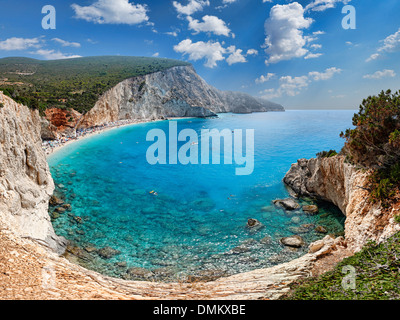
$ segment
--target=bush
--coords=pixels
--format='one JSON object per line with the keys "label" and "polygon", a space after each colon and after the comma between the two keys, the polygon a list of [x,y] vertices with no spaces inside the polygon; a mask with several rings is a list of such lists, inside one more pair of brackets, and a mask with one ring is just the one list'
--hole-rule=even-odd
{"label": "bush", "polygon": [[337,155],[338,153],[334,150],[330,150],[328,151],[323,151],[316,154],[317,157],[320,158],[329,158]]}
{"label": "bush", "polygon": [[348,129],[345,133],[341,132],[341,137],[346,138],[346,143],[343,152],[351,162],[368,169],[373,169],[369,178],[370,198],[371,202],[377,202],[381,201],[384,207],[389,208],[393,202],[395,197],[399,193],[400,179],[400,92],[393,93],[389,90],[379,94],[379,96],[371,96],[364,100],[358,113],[354,115],[353,120],[354,129]]}

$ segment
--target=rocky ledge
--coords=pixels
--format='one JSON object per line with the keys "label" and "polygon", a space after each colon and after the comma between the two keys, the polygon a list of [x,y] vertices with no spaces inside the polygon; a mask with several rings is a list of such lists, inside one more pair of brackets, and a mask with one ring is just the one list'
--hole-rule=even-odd
{"label": "rocky ledge", "polygon": [[293,165],[283,180],[298,197],[312,197],[333,203],[341,210],[346,217],[345,228],[345,236],[348,246],[355,252],[359,251],[369,240],[375,241],[379,243],[385,240],[400,230],[400,225],[394,221],[395,214],[399,212],[399,204],[397,204],[388,212],[384,210],[379,203],[373,204],[368,201],[369,195],[367,179],[368,173],[346,162],[344,156],[336,156],[328,158],[306,159],[301,159]]}

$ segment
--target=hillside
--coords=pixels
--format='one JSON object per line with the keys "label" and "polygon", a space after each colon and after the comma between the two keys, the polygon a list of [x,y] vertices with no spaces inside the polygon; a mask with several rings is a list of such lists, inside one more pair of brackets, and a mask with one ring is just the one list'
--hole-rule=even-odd
{"label": "hillside", "polygon": [[181,61],[159,58],[112,56],[99,56],[60,60],[44,61],[27,58],[6,58],[0,59],[0,89],[16,101],[34,109],[38,109],[43,113],[49,107],[72,108],[81,113],[85,113],[91,109],[102,94],[122,81],[129,78],[161,71],[177,66],[185,66],[190,64]]}

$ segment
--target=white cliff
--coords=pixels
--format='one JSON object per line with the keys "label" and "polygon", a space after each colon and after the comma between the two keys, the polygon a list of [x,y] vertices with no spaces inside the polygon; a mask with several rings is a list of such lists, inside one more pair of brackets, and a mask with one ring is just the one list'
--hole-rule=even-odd
{"label": "white cliff", "polygon": [[368,173],[350,164],[346,163],[344,156],[337,156],[329,158],[320,158],[307,160],[302,158],[295,164],[293,164],[291,168],[284,178],[284,182],[299,196],[310,196],[331,202],[340,208],[340,209],[346,217],[345,228],[345,237],[348,244],[354,251],[359,251],[370,240],[380,243],[392,235],[400,230],[400,224],[395,222],[394,217],[399,212],[395,205],[388,213],[381,207],[379,203],[373,204],[368,200],[369,195],[367,178]]}
{"label": "white cliff", "polygon": [[274,111],[284,111],[283,107],[265,100],[258,100],[244,93],[220,91],[206,83],[203,79],[199,77],[192,66],[178,66],[167,70],[125,80],[106,92],[83,118],[79,127],[90,127],[119,120],[132,119],[161,119],[171,117],[207,117],[226,112],[243,113]]}
{"label": "white cliff", "polygon": [[31,111],[26,107],[17,103],[0,92],[0,222],[6,227],[22,237],[30,238],[45,244],[55,250],[61,253],[63,240],[55,235],[48,213],[48,203],[54,189],[54,185],[44,153],[41,147],[41,121],[38,111]]}

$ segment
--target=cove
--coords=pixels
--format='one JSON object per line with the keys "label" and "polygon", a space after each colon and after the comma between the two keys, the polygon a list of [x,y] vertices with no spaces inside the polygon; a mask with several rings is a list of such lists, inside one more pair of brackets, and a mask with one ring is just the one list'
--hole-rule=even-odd
{"label": "cove", "polygon": [[[314,216],[307,215],[301,210],[289,212],[273,205],[272,200],[285,198],[289,195],[282,181],[285,174],[300,156],[310,158],[320,151],[333,149],[340,150],[344,144],[338,133],[352,126],[351,119],[354,111],[336,111],[290,111],[279,113],[262,113],[242,115],[223,114],[217,119],[178,119],[178,126],[194,130],[200,135],[202,129],[217,129],[232,128],[254,130],[254,170],[251,175],[239,176],[235,174],[236,164],[196,165],[150,165],[146,159],[146,152],[151,143],[145,140],[147,133],[154,128],[168,132],[169,122],[165,121],[135,125],[109,131],[77,142],[62,149],[48,158],[51,171],[56,184],[55,194],[69,205],[67,210],[58,213],[57,207],[50,207],[50,213],[56,233],[65,237],[71,242],[68,257],[86,267],[107,275],[135,280],[161,280],[165,281],[190,280],[218,277],[268,267],[297,258],[307,251],[307,246],[294,251],[282,246],[279,239],[299,233],[308,244],[325,236],[312,228],[305,230],[304,226],[323,226],[330,234],[342,234],[345,217],[337,208],[326,203],[317,203],[320,208],[319,214]],[[258,219],[264,226],[255,231],[246,227],[247,219]],[[312,199],[301,199],[301,204],[312,204]],[[186,143],[181,141],[178,147]]]}

